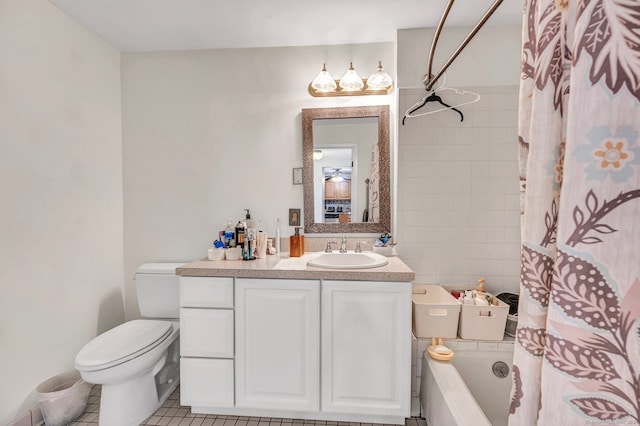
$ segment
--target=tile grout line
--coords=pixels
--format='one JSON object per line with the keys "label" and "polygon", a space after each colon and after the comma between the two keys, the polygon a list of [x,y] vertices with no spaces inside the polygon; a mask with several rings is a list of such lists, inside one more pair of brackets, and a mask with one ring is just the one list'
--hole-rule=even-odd
{"label": "tile grout line", "polygon": [[[370,423],[342,422],[334,421],[276,418],[244,416],[218,415],[210,415],[191,413],[189,407],[180,406],[179,398],[175,396],[179,391],[179,386],[159,409],[147,419],[141,425],[158,426],[302,426],[306,425],[323,426],[374,426]],[[78,426],[93,426],[98,425],[99,414],[100,386],[95,384],[91,391],[85,413],[69,425]],[[424,418],[410,417],[405,420],[405,426],[427,426]]]}

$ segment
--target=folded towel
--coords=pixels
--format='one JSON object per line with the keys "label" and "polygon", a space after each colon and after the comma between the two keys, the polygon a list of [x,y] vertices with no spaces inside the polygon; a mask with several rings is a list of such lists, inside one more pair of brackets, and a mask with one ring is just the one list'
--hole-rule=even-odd
{"label": "folded towel", "polygon": [[295,258],[285,258],[281,260],[272,268],[278,270],[302,270],[306,269],[307,265],[308,256],[304,256]]}

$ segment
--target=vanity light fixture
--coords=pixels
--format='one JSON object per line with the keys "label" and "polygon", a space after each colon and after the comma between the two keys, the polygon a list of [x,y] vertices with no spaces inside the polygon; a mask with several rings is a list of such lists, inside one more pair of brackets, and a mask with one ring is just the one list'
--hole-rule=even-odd
{"label": "vanity light fixture", "polygon": [[313,159],[315,160],[319,160],[323,158],[323,151],[318,149],[313,151]]}
{"label": "vanity light fixture", "polygon": [[309,85],[308,90],[311,95],[317,97],[350,96],[373,95],[384,95],[393,92],[393,81],[382,65],[380,60],[376,69],[368,78],[362,79],[355,70],[351,62],[348,70],[340,80],[334,80],[328,71],[325,64],[320,72],[316,77]]}
{"label": "vanity light fixture", "polygon": [[313,81],[310,86],[310,91],[312,87],[313,89],[319,92],[330,92],[336,90],[337,84],[326,68],[326,64],[323,64],[323,68]]}
{"label": "vanity light fixture", "polygon": [[382,66],[381,61],[379,61],[377,69],[371,74],[367,80],[367,85],[369,89],[374,90],[383,90],[388,88],[392,86],[393,82],[389,75]]}
{"label": "vanity light fixture", "polygon": [[351,62],[348,70],[340,80],[339,83],[340,88],[344,91],[353,92],[362,90],[364,87],[364,83],[362,79],[355,70]]}

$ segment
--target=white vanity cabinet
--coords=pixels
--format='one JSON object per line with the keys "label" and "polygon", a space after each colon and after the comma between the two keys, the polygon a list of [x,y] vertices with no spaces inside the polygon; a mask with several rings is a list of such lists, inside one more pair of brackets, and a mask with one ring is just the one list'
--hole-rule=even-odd
{"label": "white vanity cabinet", "polygon": [[236,355],[235,360],[236,382],[236,407],[243,407],[304,411],[319,411],[319,353],[318,346],[320,338],[320,280],[295,280],[249,279],[237,278],[236,283]]}
{"label": "white vanity cabinet", "polygon": [[411,348],[411,282],[345,281],[317,278],[310,279],[193,277],[181,275],[181,404],[192,406],[192,412],[231,415],[297,418],[336,421],[404,424],[404,418],[410,416]]}
{"label": "white vanity cabinet", "polygon": [[180,348],[181,404],[195,406],[217,406],[230,407],[234,405],[234,341],[233,278],[203,277],[180,277]]}
{"label": "white vanity cabinet", "polygon": [[410,363],[411,283],[356,281],[323,281],[321,301],[322,358],[321,377],[322,401],[321,410],[327,412],[373,415],[409,416],[410,404]]}

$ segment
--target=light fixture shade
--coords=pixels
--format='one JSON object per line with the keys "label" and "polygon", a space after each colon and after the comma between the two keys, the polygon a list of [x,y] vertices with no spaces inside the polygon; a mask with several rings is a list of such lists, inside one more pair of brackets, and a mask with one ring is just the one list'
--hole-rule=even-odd
{"label": "light fixture shade", "polygon": [[334,80],[326,68],[326,64],[323,64],[323,67],[321,71],[312,82],[311,85],[316,91],[323,92],[329,92],[335,90],[337,86]]}
{"label": "light fixture shade", "polygon": [[323,158],[323,151],[318,149],[313,151],[313,159],[315,160],[319,160]]}
{"label": "light fixture shade", "polygon": [[341,89],[347,91],[355,91],[362,90],[364,86],[364,82],[354,69],[351,62],[349,69],[341,79],[340,78],[339,84]]}
{"label": "light fixture shade", "polygon": [[390,87],[392,83],[392,79],[382,66],[381,61],[379,61],[377,69],[375,70],[367,80],[367,85],[369,89],[377,90],[381,90]]}

